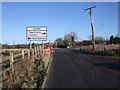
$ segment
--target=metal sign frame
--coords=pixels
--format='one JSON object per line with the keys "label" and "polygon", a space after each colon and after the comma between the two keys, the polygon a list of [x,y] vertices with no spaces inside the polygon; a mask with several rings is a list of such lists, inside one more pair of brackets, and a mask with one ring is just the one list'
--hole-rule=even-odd
{"label": "metal sign frame", "polygon": [[[31,41],[47,41],[47,27],[45,26],[29,26],[27,27],[26,28],[26,40]],[[28,31],[42,31],[46,31],[46,35],[45,37],[46,39],[45,40],[39,39],[35,40],[31,39],[33,40],[29,39],[28,39],[27,35],[28,37]],[[28,28],[34,28],[32,30],[28,30]],[[43,30],[40,28],[46,28],[46,30]],[[34,29],[35,27],[36,29],[37,30]],[[38,28],[39,28],[39,29],[38,30]],[[41,30],[40,30],[40,29],[41,29]]]}

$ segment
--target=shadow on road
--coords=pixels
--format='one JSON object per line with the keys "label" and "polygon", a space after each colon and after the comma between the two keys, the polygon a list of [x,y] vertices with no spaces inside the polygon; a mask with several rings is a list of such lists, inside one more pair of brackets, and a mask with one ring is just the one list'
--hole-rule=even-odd
{"label": "shadow on road", "polygon": [[120,71],[120,64],[118,63],[96,63],[93,65],[102,66],[103,66],[109,69]]}

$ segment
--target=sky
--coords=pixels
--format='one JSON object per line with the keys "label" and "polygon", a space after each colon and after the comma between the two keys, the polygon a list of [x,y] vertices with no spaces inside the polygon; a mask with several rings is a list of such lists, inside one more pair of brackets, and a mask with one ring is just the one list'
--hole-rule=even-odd
{"label": "sky", "polygon": [[118,7],[118,35],[120,38],[120,2],[119,0]]}
{"label": "sky", "polygon": [[[92,13],[94,26],[95,32],[95,36],[101,36],[107,39],[112,35],[114,35],[114,36],[118,34],[118,3],[116,2],[2,2],[2,43],[5,44],[19,44],[28,43],[30,42],[26,40],[26,27],[31,26],[46,26],[47,28],[47,42],[52,41],[52,42],[57,38],[61,37],[63,38],[65,34],[67,34],[71,32],[76,32],[79,38],[79,40],[87,40],[89,35],[91,35],[91,28],[90,23],[89,12],[83,10],[85,9],[95,5],[97,7],[91,10],[94,12]],[[37,43],[41,43],[41,41],[33,41],[31,42]]]}
{"label": "sky", "polygon": [[118,2],[120,0],[0,0],[3,2]]}

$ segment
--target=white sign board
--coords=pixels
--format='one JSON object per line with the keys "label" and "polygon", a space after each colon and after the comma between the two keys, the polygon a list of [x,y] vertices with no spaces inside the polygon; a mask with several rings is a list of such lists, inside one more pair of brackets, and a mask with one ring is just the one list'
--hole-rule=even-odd
{"label": "white sign board", "polygon": [[41,40],[46,41],[47,39],[47,27],[27,27],[27,38],[26,36],[27,40]]}

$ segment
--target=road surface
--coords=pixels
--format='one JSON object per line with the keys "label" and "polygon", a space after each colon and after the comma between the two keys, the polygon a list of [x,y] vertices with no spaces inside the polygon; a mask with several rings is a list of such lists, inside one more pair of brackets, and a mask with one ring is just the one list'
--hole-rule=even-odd
{"label": "road surface", "polygon": [[44,83],[43,88],[117,88],[119,87],[120,89],[120,77],[119,79],[120,73],[119,74],[120,70],[119,66],[120,64],[120,59],[119,57],[107,56],[103,56],[87,54],[72,50],[68,49],[57,49],[59,50],[55,50],[51,61],[50,64],[49,69],[47,73],[46,78]]}

